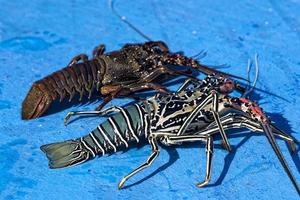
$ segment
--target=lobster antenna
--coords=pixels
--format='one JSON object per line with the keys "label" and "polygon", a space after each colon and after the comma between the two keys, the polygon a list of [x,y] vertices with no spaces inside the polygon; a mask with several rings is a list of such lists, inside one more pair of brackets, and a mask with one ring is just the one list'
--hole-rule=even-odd
{"label": "lobster antenna", "polygon": [[268,140],[272,147],[275,153],[283,167],[293,184],[299,195],[300,195],[300,188],[288,165],[276,141],[273,134],[269,124],[268,123],[266,124],[261,123],[261,127],[262,127]]}
{"label": "lobster antenna", "polygon": [[192,58],[196,59],[200,59],[204,58],[207,54],[207,53],[203,48],[200,52],[192,56]]}
{"label": "lobster antenna", "polygon": [[[248,59],[247,70],[247,80],[248,84],[247,87],[247,91],[246,91],[247,93],[250,89],[251,80],[250,73],[252,66],[252,62],[250,58]],[[244,95],[245,97],[245,94]]]}
{"label": "lobster antenna", "polygon": [[[256,72],[255,74],[255,78],[252,85],[250,89],[245,92],[242,96],[245,97],[251,93],[254,89],[256,86],[259,74],[258,56],[257,52],[254,57],[255,66]],[[247,70],[248,76],[248,81],[249,85],[248,86],[250,85],[250,71],[252,64],[251,62],[250,64],[250,58],[248,61],[248,66]]]}
{"label": "lobster antenna", "polygon": [[115,1],[114,0],[110,0],[108,1],[109,5],[109,6],[112,11],[119,19],[125,23],[132,29],[140,35],[140,36],[149,41],[152,41],[152,39],[145,34],[135,26],[127,20],[125,16],[122,16],[115,10],[114,5]]}
{"label": "lobster antenna", "polygon": [[250,72],[252,67],[252,63],[251,59],[248,59],[247,66],[247,83],[245,92],[243,93],[241,97],[245,97],[248,93],[250,86],[251,82],[250,77]]}
{"label": "lobster antenna", "polygon": [[258,57],[259,57],[257,53],[255,55],[254,62],[255,60],[256,72],[255,79],[253,85],[252,84],[252,88],[253,90],[256,86],[258,80],[259,72]]}

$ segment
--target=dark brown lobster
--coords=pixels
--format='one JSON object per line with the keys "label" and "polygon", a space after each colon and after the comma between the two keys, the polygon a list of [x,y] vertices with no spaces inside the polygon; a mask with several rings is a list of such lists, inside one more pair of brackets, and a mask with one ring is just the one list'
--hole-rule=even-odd
{"label": "dark brown lobster", "polygon": [[180,75],[184,75],[193,78],[190,72],[176,70],[171,68],[172,65],[179,66],[187,66],[198,70],[205,74],[219,73],[225,76],[240,78],[236,76],[220,72],[201,64],[194,59],[182,55],[177,53],[170,53],[166,44],[160,41],[153,41],[140,44],[126,44],[122,49],[104,54],[105,49],[105,45],[99,45],[93,52],[93,59],[89,60],[85,54],[81,54],[73,58],[68,66],[42,79],[37,81],[33,84],[22,105],[22,119],[30,119],[40,117],[49,107],[52,102],[59,98],[61,102],[68,95],[70,102],[76,93],[80,95],[80,101],[85,94],[90,98],[94,90],[98,91],[105,99],[96,110],[99,110],[112,99],[116,97],[126,96],[134,92],[149,89],[153,89],[165,93],[169,92],[165,87],[159,84],[158,76],[163,75],[169,75],[173,76]]}

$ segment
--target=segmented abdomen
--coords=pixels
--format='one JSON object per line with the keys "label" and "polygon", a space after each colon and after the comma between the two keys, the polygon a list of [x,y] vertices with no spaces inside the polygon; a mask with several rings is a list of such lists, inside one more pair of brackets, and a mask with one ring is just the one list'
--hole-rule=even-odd
{"label": "segmented abdomen", "polygon": [[46,77],[38,82],[44,83],[47,89],[48,89],[49,93],[53,98],[59,96],[61,100],[66,96],[64,95],[69,95],[71,100],[77,91],[80,95],[80,100],[85,92],[90,95],[94,89],[99,89],[104,72],[105,68],[103,67],[106,65],[101,65],[101,61],[97,59],[93,59],[86,62],[73,65],[62,69]]}
{"label": "segmented abdomen", "polygon": [[147,136],[149,126],[148,125],[148,117],[146,112],[143,106],[138,104],[133,104],[135,105],[130,106],[125,109],[120,107],[113,107],[120,112],[109,118],[86,136],[79,139],[83,144],[83,145],[90,153],[94,157],[98,154],[102,155],[118,151],[119,149],[131,147],[129,146],[134,143],[138,143],[142,140],[144,140]]}
{"label": "segmented abdomen", "polygon": [[41,116],[47,109],[52,102],[58,98],[62,101],[66,96],[69,96],[69,102],[77,92],[80,96],[80,101],[84,95],[88,94],[89,99],[94,89],[98,90],[102,86],[102,82],[103,78],[106,68],[105,62],[101,58],[97,58],[86,62],[73,65],[62,69],[40,80],[35,82],[32,86],[25,99],[22,106],[22,119],[28,119],[35,118]]}
{"label": "segmented abdomen", "polygon": [[142,105],[136,104],[125,109],[118,107],[114,107],[114,110],[120,112],[109,118],[86,136],[73,140],[71,140],[44,145],[40,148],[45,152],[49,160],[49,164],[50,168],[61,168],[80,164],[89,160],[97,156],[115,152],[121,149],[128,148],[131,144],[140,142],[146,138],[147,138],[149,131],[149,118],[148,113]]}

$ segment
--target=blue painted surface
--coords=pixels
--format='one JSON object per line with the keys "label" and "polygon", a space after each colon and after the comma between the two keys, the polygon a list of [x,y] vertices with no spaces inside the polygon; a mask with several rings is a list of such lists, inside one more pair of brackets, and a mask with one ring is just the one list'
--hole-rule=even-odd
{"label": "blue painted surface", "polygon": [[[230,138],[231,143],[236,146],[231,155],[219,148],[215,149],[212,180],[210,186],[203,188],[196,188],[195,183],[203,179],[205,170],[205,153],[203,145],[196,144],[175,148],[164,148],[153,166],[137,175],[129,181],[127,189],[117,191],[117,184],[120,179],[146,159],[150,150],[149,146],[131,149],[126,152],[93,160],[82,165],[62,170],[50,170],[47,166],[47,160],[38,147],[43,144],[82,136],[104,119],[92,118],[77,120],[66,128],[61,121],[66,113],[72,110],[92,110],[99,102],[70,107],[42,118],[30,121],[22,121],[20,117],[21,103],[33,82],[64,66],[75,54],[92,52],[93,47],[101,43],[106,44],[108,50],[114,50],[129,42],[143,42],[144,40],[112,14],[106,1],[90,1],[78,0],[60,1],[32,0],[6,1],[0,0],[0,122],[0,199],[162,199],[299,199],[296,192],[264,136]],[[115,6],[118,11],[153,39],[165,41],[173,51],[182,51],[191,56],[204,49],[209,53],[201,62],[216,65],[227,63],[232,67],[223,70],[246,77],[246,60],[258,52],[260,56],[260,72],[258,88],[285,97],[286,101],[256,90],[254,97],[277,124],[300,141],[300,125],[299,120],[300,100],[299,96],[300,80],[300,20],[299,16],[300,0],[240,1],[229,0],[225,1],[163,1],[119,0]],[[284,142],[278,142],[299,183],[299,150],[292,158]],[[122,105],[130,101],[117,99],[108,105]]]}

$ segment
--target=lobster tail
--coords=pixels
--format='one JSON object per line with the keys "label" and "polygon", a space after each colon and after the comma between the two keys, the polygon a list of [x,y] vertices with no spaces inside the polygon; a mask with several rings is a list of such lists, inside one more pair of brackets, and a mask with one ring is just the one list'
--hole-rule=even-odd
{"label": "lobster tail", "polygon": [[115,115],[110,117],[87,135],[78,139],[49,144],[41,146],[41,150],[45,153],[49,160],[49,168],[62,168],[80,164],[94,158],[98,155],[110,154],[125,148],[129,148],[131,144],[138,143],[146,138],[146,134],[148,130],[148,116],[143,106],[136,104],[125,109],[117,107],[113,107],[112,109],[121,111]]}
{"label": "lobster tail", "polygon": [[102,78],[104,71],[103,67],[103,63],[98,60],[94,59],[86,62],[72,65],[64,68],[34,83],[31,88],[22,104],[22,119],[31,119],[39,117],[44,114],[49,107],[52,102],[53,101],[59,98],[61,102],[66,96],[69,96],[69,100],[70,102],[77,92],[80,96],[79,102],[83,96],[83,95],[87,94],[89,98],[94,90],[99,90],[99,89]]}
{"label": "lobster tail", "polygon": [[89,160],[90,156],[90,154],[87,149],[83,147],[81,142],[77,140],[68,140],[68,141],[49,144],[41,146],[41,150],[45,153],[49,161],[49,167],[53,169],[58,168],[62,168],[71,166],[79,164]]}
{"label": "lobster tail", "polygon": [[49,94],[49,93],[43,84],[38,83],[34,83],[26,97],[22,104],[22,119],[30,119],[39,117],[42,114],[46,111],[52,102],[52,98]]}

